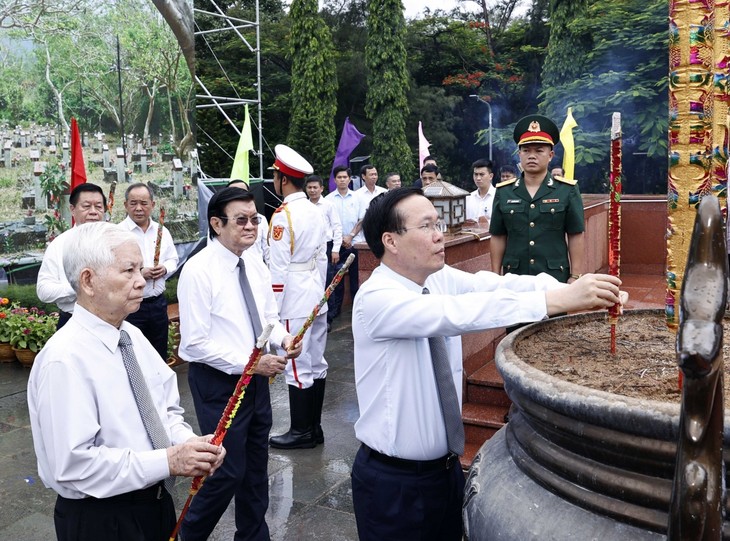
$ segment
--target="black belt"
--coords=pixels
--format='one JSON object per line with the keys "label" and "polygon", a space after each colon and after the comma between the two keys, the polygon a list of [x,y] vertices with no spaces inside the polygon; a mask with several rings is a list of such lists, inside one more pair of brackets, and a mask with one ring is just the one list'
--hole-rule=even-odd
{"label": "black belt", "polygon": [[128,492],[126,493],[104,498],[89,497],[78,499],[65,498],[59,495],[58,498],[70,505],[95,505],[109,503],[121,504],[122,503],[148,503],[161,500],[167,492],[164,486],[164,482],[161,481],[147,488]]}
{"label": "black belt", "polygon": [[387,465],[411,472],[420,473],[444,470],[442,471],[450,470],[458,460],[458,456],[453,453],[449,453],[443,457],[437,459],[421,461],[398,458],[383,454],[370,448],[365,444],[361,444],[367,456],[377,461]]}

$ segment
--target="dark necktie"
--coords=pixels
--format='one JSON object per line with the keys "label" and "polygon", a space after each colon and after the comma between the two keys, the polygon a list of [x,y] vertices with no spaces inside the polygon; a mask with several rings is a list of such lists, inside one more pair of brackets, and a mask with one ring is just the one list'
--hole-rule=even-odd
{"label": "dark necktie", "polygon": [[[127,332],[122,330],[120,334],[119,344],[124,364],[143,423],[154,449],[165,449],[171,446],[169,438],[154,404],[147,385],[135,355],[132,342]],[[175,477],[168,477],[163,484],[171,495],[175,482]]]}
{"label": "dark necktie", "polygon": [[245,266],[243,261],[240,257],[237,265],[239,269],[239,281],[246,307],[252,323],[254,335],[254,343],[262,333],[262,327],[256,304],[246,273]]}
{"label": "dark necktie", "polygon": [[[461,410],[457,393],[455,388],[444,337],[428,337],[432,362],[442,414],[445,426],[449,451],[459,456],[463,455],[465,438]],[[423,294],[429,294],[429,290],[423,287]]]}

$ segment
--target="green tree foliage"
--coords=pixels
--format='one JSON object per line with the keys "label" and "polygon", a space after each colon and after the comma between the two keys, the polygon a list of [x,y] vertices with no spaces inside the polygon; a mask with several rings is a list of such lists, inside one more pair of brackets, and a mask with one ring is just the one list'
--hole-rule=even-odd
{"label": "green tree foliage", "polygon": [[[593,2],[576,18],[565,22],[569,43],[573,43],[573,36],[592,36],[593,46],[580,60],[563,52],[562,63],[575,62],[581,66],[580,71],[562,79],[554,79],[558,71],[553,61],[550,72],[555,82],[544,87],[541,108],[547,115],[562,120],[569,105],[580,127],[575,131],[577,176],[581,181],[582,191],[599,191],[604,188],[609,159],[609,134],[612,111],[622,112],[624,188],[628,193],[660,193],[666,191],[667,113],[667,3],[663,0],[616,0],[610,3]],[[563,50],[565,46],[553,27],[550,46],[552,57],[552,49]]]}
{"label": "green tree foliage", "polygon": [[334,142],[335,136],[334,120],[337,109],[337,80],[332,39],[330,31],[318,13],[318,0],[294,0],[291,6],[290,17],[292,21],[289,49],[292,63],[291,94],[291,121],[288,140],[290,145],[309,158],[316,172],[325,176],[329,173],[335,154]]}
{"label": "green tree foliage", "polygon": [[408,144],[405,131],[409,108],[407,97],[409,86],[405,40],[406,29],[401,0],[368,0],[368,37],[365,51],[368,87],[366,103],[366,112],[373,121],[373,151],[372,162],[382,171],[398,171],[407,179],[413,177],[415,159],[414,154]]}
{"label": "green tree foliage", "polygon": [[550,16],[550,46],[546,57],[542,75],[543,83],[547,86],[554,86],[574,79],[580,76],[587,61],[587,57],[593,47],[594,39],[592,33],[585,26],[575,23],[587,17],[587,11],[591,0],[552,0]]}

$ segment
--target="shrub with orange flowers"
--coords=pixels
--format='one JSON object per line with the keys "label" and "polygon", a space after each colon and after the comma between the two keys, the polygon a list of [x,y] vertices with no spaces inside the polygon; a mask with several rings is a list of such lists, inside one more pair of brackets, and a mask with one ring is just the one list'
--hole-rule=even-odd
{"label": "shrub with orange flowers", "polygon": [[10,305],[10,300],[3,296],[0,300],[0,342],[10,342],[10,319],[12,316],[12,310],[14,307]]}

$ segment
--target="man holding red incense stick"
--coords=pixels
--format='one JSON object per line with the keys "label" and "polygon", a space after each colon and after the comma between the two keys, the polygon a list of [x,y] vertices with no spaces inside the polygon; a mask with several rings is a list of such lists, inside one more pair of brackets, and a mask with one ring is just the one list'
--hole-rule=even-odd
{"label": "man holding red incense stick", "polygon": [[[171,235],[165,227],[151,218],[155,203],[152,191],[147,184],[137,183],[129,186],[125,193],[124,206],[128,216],[119,224],[134,234],[143,256],[144,264],[142,274],[146,282],[142,303],[138,311],[128,316],[127,321],[138,327],[160,355],[163,361],[168,361],[168,330],[169,322],[167,310],[168,306],[165,294],[165,278],[177,269],[178,257]],[[159,255],[155,264],[155,253]]]}
{"label": "man holding red incense stick", "polygon": [[464,432],[461,418],[462,362],[460,334],[540,319],[561,312],[607,308],[628,298],[619,290],[620,280],[613,276],[587,274],[569,286],[544,273],[537,276],[498,275],[490,272],[467,273],[445,265],[444,225],[432,203],[416,188],[399,188],[373,200],[362,222],[368,246],[381,263],[358,291],[352,313],[355,377],[360,416],[355,425],[356,436],[362,443],[352,467],[353,501],[360,541],[462,541],[461,512],[465,479],[457,458],[464,452]]}
{"label": "man holding red incense stick", "polygon": [[28,405],[39,474],[45,485],[58,493],[54,517],[58,541],[166,541],[175,524],[175,509],[169,490],[175,481],[171,476],[193,476],[213,474],[226,456],[223,448],[210,443],[212,435],[197,437],[183,418],[175,372],[160,362],[157,353],[138,329],[124,320],[127,315],[139,308],[145,283],[141,273],[143,259],[133,235],[119,226],[104,222],[79,225],[67,234],[63,259],[64,268],[77,299],[72,319],[51,338],[35,360],[28,382]]}
{"label": "man holding red incense stick", "polygon": [[[258,254],[248,250],[256,240],[259,221],[253,194],[240,188],[230,187],[215,193],[208,204],[209,244],[185,264],[178,285],[181,342],[179,356],[190,362],[188,378],[200,427],[203,432],[214,432],[254,347],[259,329],[270,323],[274,325],[270,343],[287,350],[293,338],[279,321],[277,307],[272,291],[269,271]],[[182,525],[181,536],[186,541],[206,540],[235,496],[236,539],[268,541],[269,531],[264,517],[268,506],[268,439],[272,421],[268,378],[284,371],[287,361],[284,356],[265,354],[260,359],[224,441],[229,456],[216,474],[208,478],[194,498]],[[296,348],[290,354],[296,357],[302,349]]]}

